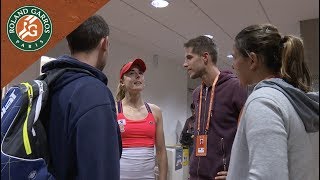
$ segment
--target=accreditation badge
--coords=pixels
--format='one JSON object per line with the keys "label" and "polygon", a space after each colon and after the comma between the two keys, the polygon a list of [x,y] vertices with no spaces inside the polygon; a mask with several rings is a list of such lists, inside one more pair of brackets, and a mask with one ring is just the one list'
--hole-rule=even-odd
{"label": "accreditation badge", "polygon": [[197,157],[206,156],[207,154],[207,135],[198,135],[196,138],[196,155]]}
{"label": "accreditation badge", "polygon": [[118,120],[118,123],[120,131],[122,134],[125,130],[126,120],[125,119],[122,119]]}

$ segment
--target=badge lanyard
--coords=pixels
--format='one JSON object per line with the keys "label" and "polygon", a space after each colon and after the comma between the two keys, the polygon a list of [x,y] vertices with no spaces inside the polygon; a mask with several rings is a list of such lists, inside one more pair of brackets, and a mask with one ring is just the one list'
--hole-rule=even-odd
{"label": "badge lanyard", "polygon": [[211,115],[212,117],[212,106],[213,104],[215,87],[220,73],[216,76],[216,77],[212,85],[212,88],[210,98],[209,111],[207,119],[207,122],[204,135],[200,135],[200,121],[201,117],[202,101],[203,88],[203,84],[202,82],[200,94],[200,99],[199,106],[197,124],[198,124],[197,129],[198,134],[196,140],[196,156],[206,156],[207,152],[207,134],[209,129],[210,119]]}

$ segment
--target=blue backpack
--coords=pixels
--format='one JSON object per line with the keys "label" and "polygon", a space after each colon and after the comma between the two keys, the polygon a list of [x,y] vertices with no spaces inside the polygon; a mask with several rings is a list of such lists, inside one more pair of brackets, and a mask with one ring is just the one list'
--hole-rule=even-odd
{"label": "blue backpack", "polygon": [[1,102],[1,179],[20,180],[33,180],[54,179],[54,177],[50,174],[48,166],[50,163],[50,156],[47,139],[46,128],[49,112],[46,105],[49,95],[50,85],[66,71],[74,71],[83,72],[93,76],[95,76],[87,70],[75,68],[66,68],[62,69],[56,69],[48,72],[40,76],[35,80],[21,83],[10,88]]}

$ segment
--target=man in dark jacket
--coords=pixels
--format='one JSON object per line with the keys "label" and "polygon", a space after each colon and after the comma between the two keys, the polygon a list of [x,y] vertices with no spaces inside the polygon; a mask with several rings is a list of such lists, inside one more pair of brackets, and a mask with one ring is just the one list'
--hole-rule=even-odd
{"label": "man in dark jacket", "polygon": [[217,67],[217,48],[213,39],[205,36],[200,36],[190,40],[184,44],[186,53],[185,55],[186,59],[183,65],[187,70],[191,79],[202,78],[202,84],[193,91],[193,102],[195,105],[195,111],[194,150],[191,156],[190,163],[190,180],[225,179],[230,159],[231,150],[237,127],[237,121],[238,117],[247,97],[246,89],[240,86],[239,80],[231,72],[225,71],[220,71]]}
{"label": "man in dark jacket", "polygon": [[77,179],[86,180],[90,179],[99,180],[119,180],[119,160],[122,152],[121,143],[121,139],[118,126],[116,122],[116,115],[114,99],[111,92],[107,86],[108,79],[102,72],[107,60],[109,44],[109,29],[107,24],[102,17],[95,15],[88,19],[67,36],[68,45],[71,52],[71,56],[66,55],[58,57],[57,59],[48,63],[43,66],[42,71],[43,72],[59,68],[80,68],[89,71],[93,76],[86,73],[72,71],[68,71],[58,78],[50,88],[49,107],[50,111],[48,125],[47,123],[49,147],[51,157],[51,162],[49,166],[51,172],[56,179],[62,180]]}
{"label": "man in dark jacket", "polygon": [[186,121],[182,131],[180,135],[180,137],[179,142],[183,145],[181,146],[185,147],[189,149],[189,159],[193,150],[193,142],[194,132],[195,114],[195,106],[193,102],[190,106],[190,109],[192,113],[192,117],[191,115]]}

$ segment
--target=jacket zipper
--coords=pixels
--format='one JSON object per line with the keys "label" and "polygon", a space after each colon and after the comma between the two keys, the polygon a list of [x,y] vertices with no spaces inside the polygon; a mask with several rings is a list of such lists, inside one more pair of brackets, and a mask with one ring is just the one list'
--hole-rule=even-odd
{"label": "jacket zipper", "polygon": [[206,87],[205,100],[205,107],[204,105],[205,109],[204,114],[205,116],[203,118],[203,129],[205,133],[205,127],[207,122],[206,121],[207,117],[206,119],[207,115],[209,115],[207,109],[209,107],[206,106],[207,102],[206,102],[208,91],[208,87]]}
{"label": "jacket zipper", "polygon": [[222,157],[223,163],[223,170],[226,171],[227,170],[226,163],[226,156],[224,144],[224,138],[221,138],[221,148],[223,155],[223,159]]}
{"label": "jacket zipper", "polygon": [[[204,108],[205,106],[204,110],[205,109],[204,113],[205,111],[204,115],[206,115],[207,109],[206,103],[207,105],[206,101],[208,92],[208,87],[206,87],[206,91],[204,101],[204,106],[205,104]],[[197,174],[197,179],[199,179],[199,175],[200,161],[200,157],[198,157],[198,161]],[[206,116],[203,117],[204,120],[202,121],[203,123],[203,128],[205,131],[204,127],[205,121],[204,121],[206,118]],[[201,122],[200,120],[200,124],[201,126]],[[201,105],[200,105],[201,107],[203,106]],[[201,128],[200,131],[201,133]],[[200,98],[202,98],[201,96]]]}

